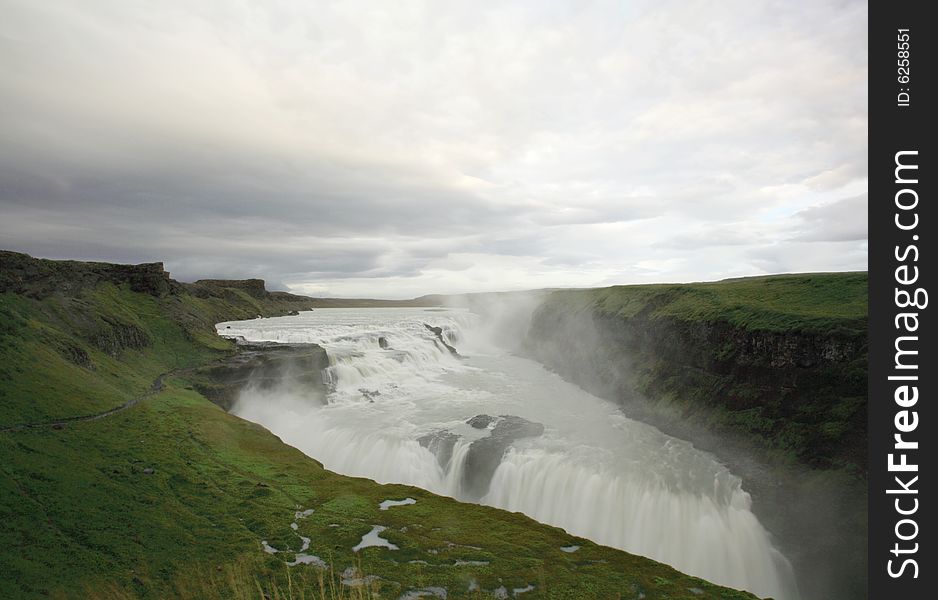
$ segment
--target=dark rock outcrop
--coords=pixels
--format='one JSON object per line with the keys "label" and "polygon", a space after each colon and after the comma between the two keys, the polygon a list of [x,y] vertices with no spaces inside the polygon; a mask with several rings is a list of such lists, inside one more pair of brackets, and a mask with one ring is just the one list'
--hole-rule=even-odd
{"label": "dark rock outcrop", "polygon": [[282,386],[308,397],[315,402],[324,403],[328,390],[323,380],[323,370],[329,366],[328,358],[324,349],[314,344],[266,344],[243,344],[238,354],[202,368],[195,372],[192,377],[196,390],[224,409],[229,410],[237,399],[240,392],[248,386],[255,386],[259,389],[271,389]]}
{"label": "dark rock outcrop", "polygon": [[0,293],[11,292],[38,299],[44,298],[56,293],[74,296],[81,288],[90,288],[102,282],[118,285],[127,284],[133,291],[156,296],[162,296],[178,288],[178,284],[169,277],[161,262],[132,265],[74,261],[58,261],[39,259],[24,254],[0,250]]}
{"label": "dark rock outcrop", "polygon": [[378,390],[370,390],[366,388],[361,388],[357,391],[362,394],[362,397],[368,400],[372,403],[374,403],[376,398],[381,397],[381,392]]}
{"label": "dark rock outcrop", "polygon": [[459,438],[459,436],[451,432],[443,430],[439,430],[423,436],[417,440],[420,445],[426,448],[435,455],[440,466],[445,468],[451,459],[455,443]]}
{"label": "dark rock outcrop", "polygon": [[119,356],[124,350],[144,348],[150,344],[150,340],[146,332],[136,325],[107,319],[89,335],[91,343],[100,350],[114,357]]}
{"label": "dark rock outcrop", "polygon": [[268,293],[265,287],[265,281],[261,279],[227,280],[215,279],[203,279],[196,281],[194,285],[204,287],[209,286],[219,288],[229,288],[241,290],[245,292],[249,295],[256,298],[266,298]]}
{"label": "dark rock outcrop", "polygon": [[386,338],[382,336],[378,338],[378,344],[381,349],[387,349],[389,348],[389,344]]}
{"label": "dark rock outcrop", "polygon": [[460,356],[456,349],[451,345],[447,342],[443,334],[443,329],[440,327],[436,327],[425,323],[424,326],[435,335],[438,341],[454,356],[458,357]]}
{"label": "dark rock outcrop", "polygon": [[[543,434],[544,426],[514,415],[502,415],[498,420],[490,435],[475,441],[470,445],[465,461],[463,475],[463,491],[469,498],[478,499],[487,493],[493,475],[510,445],[517,440],[529,437],[536,437]],[[485,417],[488,415],[480,415],[475,418]]]}
{"label": "dark rock outcrop", "polygon": [[496,418],[489,415],[481,414],[473,417],[465,422],[474,428],[479,429],[483,429],[487,428],[490,424],[497,420]]}
{"label": "dark rock outcrop", "polygon": [[84,347],[70,342],[62,341],[55,345],[60,355],[70,362],[81,367],[88,369],[93,369],[94,365],[90,355]]}

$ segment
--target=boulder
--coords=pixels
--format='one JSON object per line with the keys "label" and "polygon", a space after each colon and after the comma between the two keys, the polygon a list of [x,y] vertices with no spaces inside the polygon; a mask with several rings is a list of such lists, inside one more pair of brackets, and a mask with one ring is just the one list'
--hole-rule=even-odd
{"label": "boulder", "polygon": [[448,343],[445,339],[443,335],[443,330],[441,327],[437,327],[424,323],[425,328],[434,334],[440,343],[454,356],[458,357],[460,356],[456,349]]}
{"label": "boulder", "polygon": [[328,390],[323,378],[323,370],[330,365],[324,349],[315,344],[239,343],[240,353],[196,370],[193,374],[193,384],[196,390],[224,409],[229,411],[241,390],[250,385],[260,389],[272,389],[285,386],[324,403]]}
{"label": "boulder", "polygon": [[483,429],[487,428],[490,424],[497,420],[496,418],[489,415],[481,414],[473,417],[465,422],[474,428],[479,429]]}
{"label": "boulder", "polygon": [[[518,439],[541,436],[545,426],[514,415],[501,415],[490,435],[475,441],[471,444],[466,457],[463,472],[463,492],[470,498],[477,500],[487,493],[493,475],[508,448]],[[483,418],[488,415],[478,415]]]}
{"label": "boulder", "polygon": [[436,457],[441,467],[445,468],[451,459],[455,443],[460,436],[445,430],[439,430],[418,438],[418,443],[432,452]]}

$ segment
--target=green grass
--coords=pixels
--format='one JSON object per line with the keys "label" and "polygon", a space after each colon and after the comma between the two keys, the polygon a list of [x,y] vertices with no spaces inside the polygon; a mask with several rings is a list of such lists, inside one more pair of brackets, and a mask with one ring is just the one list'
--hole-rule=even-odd
{"label": "green grass", "polygon": [[[112,283],[99,283],[72,293],[30,298],[11,293],[0,294],[0,427],[102,411],[143,394],[157,375],[174,370],[161,391],[129,409],[100,420],[0,432],[0,598],[395,598],[409,590],[431,586],[446,587],[450,598],[491,596],[469,590],[473,581],[483,590],[537,586],[525,598],[747,599],[754,596],[710,584],[650,560],[597,545],[512,512],[458,502],[411,487],[384,484],[333,474],[261,427],[229,415],[193,390],[184,370],[231,352],[233,347],[213,334],[213,321],[284,311],[286,305],[247,298],[238,292],[201,299],[183,291],[159,297],[138,293]],[[389,528],[382,535],[401,549],[368,548],[356,554],[350,550],[376,523]],[[300,546],[299,535],[311,538],[309,551],[331,565],[327,572],[310,565],[286,566]],[[350,566],[375,579],[365,587],[343,586],[340,575]],[[381,500],[414,497],[416,504],[379,511]],[[262,552],[262,539],[282,551],[274,556]],[[294,519],[296,509],[315,509],[307,519]],[[559,550],[570,543],[583,547],[572,555]]]}
{"label": "green grass", "polygon": [[[190,341],[191,336],[186,329],[164,315],[160,299],[119,288],[111,284],[103,284],[78,297],[51,296],[39,301],[8,293],[0,295],[0,312],[4,324],[0,334],[0,426],[69,417],[107,410],[145,392],[160,373],[197,364],[213,357],[226,345],[230,352],[230,342],[207,346]],[[148,344],[141,348],[126,348],[113,355],[111,344],[119,344],[114,332],[115,324],[144,332]],[[88,359],[88,363],[74,360],[76,350]]]}
{"label": "green grass", "polygon": [[567,304],[574,310],[594,309],[601,313],[616,315],[626,318],[643,313],[652,318],[671,317],[683,320],[722,321],[747,329],[784,332],[797,331],[818,333],[845,330],[850,332],[865,331],[868,311],[867,300],[868,274],[851,272],[780,275],[734,279],[710,283],[634,285],[582,290],[564,290],[553,292],[548,301]]}
{"label": "green grass", "polygon": [[[314,508],[314,514],[297,521],[300,534],[311,538],[310,553],[322,557],[338,572],[357,565],[363,573],[380,577],[376,584],[380,597],[395,597],[407,590],[430,585],[446,587],[455,598],[474,580],[483,588],[538,586],[544,593],[528,597],[607,598],[633,589],[649,598],[697,598],[688,588],[707,590],[710,598],[745,598],[750,596],[719,588],[649,560],[599,546],[518,514],[457,502],[411,487],[378,485],[370,481],[335,475],[261,428],[227,414],[184,386],[184,381],[174,381],[157,397],[108,419],[71,425],[62,430],[22,431],[0,437],[0,519],[3,523],[0,597],[19,597],[63,593],[68,596],[110,584],[136,597],[159,598],[175,589],[195,564],[206,573],[250,558],[258,566],[255,575],[283,587],[286,566],[301,542],[290,528],[296,509]],[[383,536],[401,548],[397,551],[375,548],[356,554],[350,550],[374,523],[389,527]],[[406,497],[416,498],[418,504],[379,511],[381,500]],[[272,557],[261,553],[261,539],[284,551]],[[290,571],[308,578],[315,567],[298,565]],[[573,543],[584,547],[574,555],[561,552],[559,547]],[[487,561],[488,565],[455,567],[456,560]]]}

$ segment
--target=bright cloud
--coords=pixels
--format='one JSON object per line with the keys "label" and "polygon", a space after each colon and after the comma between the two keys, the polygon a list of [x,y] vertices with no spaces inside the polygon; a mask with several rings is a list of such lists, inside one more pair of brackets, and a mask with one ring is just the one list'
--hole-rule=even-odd
{"label": "bright cloud", "polygon": [[0,25],[0,246],[44,256],[121,261],[163,260],[177,278],[261,276],[300,291],[349,296],[403,297],[431,293],[709,279],[781,271],[866,269],[867,6],[865,2],[672,1],[526,2],[212,2],[93,0],[74,4],[0,0],[4,17]]}

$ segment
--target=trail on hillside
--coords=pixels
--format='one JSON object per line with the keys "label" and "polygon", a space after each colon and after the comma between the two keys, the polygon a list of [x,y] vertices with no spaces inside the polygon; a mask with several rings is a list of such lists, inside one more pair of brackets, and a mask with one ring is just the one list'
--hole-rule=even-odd
{"label": "trail on hillside", "polygon": [[55,428],[78,422],[92,421],[104,418],[121,412],[159,393],[164,387],[163,381],[166,377],[186,371],[191,369],[176,369],[162,373],[156,377],[147,391],[116,407],[97,413],[67,417],[45,421],[12,425],[0,427],[0,433],[49,427]]}

